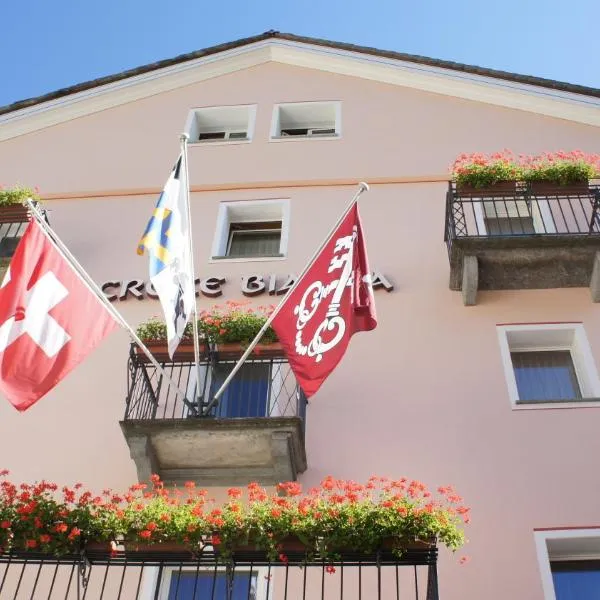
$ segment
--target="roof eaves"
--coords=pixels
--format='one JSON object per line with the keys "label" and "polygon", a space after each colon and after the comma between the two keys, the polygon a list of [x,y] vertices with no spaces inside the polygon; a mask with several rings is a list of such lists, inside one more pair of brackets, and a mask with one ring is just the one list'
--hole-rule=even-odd
{"label": "roof eaves", "polygon": [[238,48],[272,38],[277,38],[293,42],[336,49],[419,64],[524,84],[593,97],[600,98],[600,89],[543,78],[513,73],[443,60],[351,44],[301,36],[270,30],[261,34],[214,46],[145,65],[57,90],[43,95],[19,101],[0,107],[0,116],[70,95],[189,61]]}

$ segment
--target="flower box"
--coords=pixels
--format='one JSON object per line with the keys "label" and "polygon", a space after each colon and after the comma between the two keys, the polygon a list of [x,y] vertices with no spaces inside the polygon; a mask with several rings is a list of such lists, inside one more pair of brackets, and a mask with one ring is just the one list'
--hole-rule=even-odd
{"label": "flower box", "polygon": [[[273,358],[284,357],[285,355],[282,344],[279,342],[271,342],[273,343],[264,344],[258,343],[253,349],[251,355],[260,358]],[[220,359],[227,358],[239,358],[245,351],[249,344],[233,343],[220,343],[216,345],[216,350]]]}
{"label": "flower box", "polygon": [[[278,551],[282,554],[290,553],[291,554],[306,553],[307,547],[296,535],[290,535],[277,542]],[[232,554],[240,554],[265,552],[264,548],[261,548],[258,543],[254,543],[250,542],[243,544],[235,544],[230,550]],[[221,544],[214,545],[215,553],[220,554]]]}
{"label": "flower box", "polygon": [[29,218],[28,206],[19,203],[14,204],[0,205],[0,223],[16,223],[27,222]]}
{"label": "flower box", "polygon": [[85,553],[103,556],[113,554],[116,550],[116,544],[113,542],[106,542],[90,541],[85,543],[84,548]]}
{"label": "flower box", "polygon": [[394,538],[387,538],[382,541],[382,543],[379,550],[403,550],[401,551],[418,550],[432,549],[437,546],[437,542],[434,538],[427,540],[413,539],[415,540],[409,540]]}
{"label": "flower box", "polygon": [[574,182],[563,185],[547,181],[529,181],[529,190],[531,194],[544,196],[547,195],[585,195],[589,194],[589,180],[582,180],[584,181]]}
{"label": "flower box", "polygon": [[144,544],[137,542],[129,542],[125,541],[124,545],[126,557],[129,554],[136,554],[134,555],[146,554],[154,555],[161,554],[169,554],[169,558],[190,558],[194,554],[190,547],[186,545],[174,542],[167,542],[151,544]]}
{"label": "flower box", "polygon": [[[194,362],[194,344],[192,340],[183,340],[179,345],[172,360],[168,353],[168,345],[166,340],[142,340],[148,349],[158,361],[171,361],[175,362],[180,361],[185,362],[190,361]],[[148,360],[142,349],[135,344],[135,352],[141,360]],[[200,343],[200,356],[208,354],[208,346],[204,343]]]}
{"label": "flower box", "polygon": [[457,183],[457,193],[460,195],[467,195],[481,197],[506,196],[515,196],[517,188],[517,181],[497,181],[499,182],[482,187],[476,187],[472,185]]}

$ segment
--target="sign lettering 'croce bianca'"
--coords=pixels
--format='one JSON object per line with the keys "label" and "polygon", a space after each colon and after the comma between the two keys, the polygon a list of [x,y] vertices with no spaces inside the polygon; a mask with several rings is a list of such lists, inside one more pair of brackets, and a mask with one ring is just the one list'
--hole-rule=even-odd
{"label": "sign lettering 'croce bianca'", "polygon": [[[296,275],[281,276],[274,274],[267,275],[251,274],[246,276],[242,276],[239,284],[241,293],[248,297],[252,297],[267,294],[273,296],[286,294],[296,280]],[[154,299],[158,298],[151,282],[137,279],[129,280],[110,280],[103,283],[101,288],[109,301],[124,301],[131,297],[139,300],[143,300],[147,298]],[[204,279],[196,278],[196,296],[202,296],[215,299],[223,294],[223,288],[227,283],[227,278],[223,276],[213,276]],[[393,286],[387,278],[381,272],[376,271],[371,274],[372,286],[374,290],[382,289],[388,292],[393,291]]]}

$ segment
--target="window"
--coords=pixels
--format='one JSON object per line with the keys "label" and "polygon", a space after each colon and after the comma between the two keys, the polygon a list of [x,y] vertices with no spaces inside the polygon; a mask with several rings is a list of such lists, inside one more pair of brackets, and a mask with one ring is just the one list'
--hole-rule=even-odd
{"label": "window", "polygon": [[171,573],[168,600],[200,600],[204,598],[210,598],[226,600],[256,600],[256,594],[257,573],[241,572],[235,574],[232,584],[232,592],[230,597],[227,593],[227,579],[225,573],[200,573],[183,571]]}
{"label": "window", "polygon": [[577,561],[551,561],[551,568],[555,594],[557,600],[597,600],[600,596],[600,560],[581,560]]}
{"label": "window", "polygon": [[266,256],[276,256],[279,252],[281,237],[281,220],[261,223],[230,223],[229,238],[227,252],[227,256],[231,257]]}
{"label": "window", "polygon": [[[269,398],[269,393],[271,385],[271,364],[267,362],[245,362],[228,386],[220,399],[213,415],[220,418],[255,417],[264,417],[270,415]],[[214,364],[214,378],[212,382],[210,398],[214,396],[231,371],[235,363],[218,363]]]}
{"label": "window", "polygon": [[486,202],[484,207],[485,215],[485,222],[486,230],[489,235],[514,235],[535,233],[532,213],[529,203],[525,201],[504,200],[502,201]]}
{"label": "window", "polygon": [[248,140],[247,131],[236,131],[224,130],[226,131],[212,132],[200,132],[198,136],[198,142],[232,140]]}
{"label": "window", "polygon": [[510,397],[515,405],[553,405],[565,403],[600,400],[600,384],[590,348],[582,324],[541,324],[539,325],[521,325],[499,326],[498,331],[501,351]]}
{"label": "window", "polygon": [[546,600],[597,600],[600,596],[600,530],[595,529],[539,531],[535,533],[537,551],[545,597]]}
{"label": "window", "polygon": [[191,144],[198,143],[250,141],[253,137],[256,112],[256,105],[241,106],[211,107],[195,109],[190,112],[185,130],[189,134]]}
{"label": "window", "polygon": [[[232,580],[228,582],[225,569],[213,570],[181,569],[173,568],[164,570],[162,579],[159,583],[159,592],[158,599],[163,600],[263,600],[266,596],[265,580],[266,570],[259,568],[251,569],[235,569]],[[228,583],[231,583],[231,596],[227,592]]]}
{"label": "window", "polygon": [[528,235],[539,233],[555,233],[554,220],[552,216],[548,202],[544,200],[538,200],[534,203],[528,200],[520,200],[508,198],[500,199],[482,199],[482,201],[473,202],[477,230],[479,235],[499,236]]}
{"label": "window", "polygon": [[[299,389],[294,375],[286,359],[278,358],[253,358],[243,364],[225,390],[219,401],[211,410],[211,416],[224,419],[235,418],[303,416],[306,400]],[[210,401],[218,391],[233,368],[239,356],[220,356],[216,361],[200,364],[200,386],[199,393],[205,402]],[[189,399],[198,397],[195,367],[190,366],[189,375],[181,379],[187,379],[186,391]],[[193,416],[187,411],[185,416]]]}
{"label": "window", "polygon": [[341,136],[341,102],[306,102],[304,103],[294,103],[275,105],[273,114],[271,134],[271,139],[335,138]]}
{"label": "window", "polygon": [[511,352],[511,356],[520,402],[527,402],[581,399],[581,393],[570,350],[554,350],[536,351],[527,351]]}
{"label": "window", "polygon": [[213,259],[250,260],[263,260],[284,257],[287,249],[287,243],[289,224],[289,200],[262,200],[259,201],[225,202],[220,205],[212,254]]}

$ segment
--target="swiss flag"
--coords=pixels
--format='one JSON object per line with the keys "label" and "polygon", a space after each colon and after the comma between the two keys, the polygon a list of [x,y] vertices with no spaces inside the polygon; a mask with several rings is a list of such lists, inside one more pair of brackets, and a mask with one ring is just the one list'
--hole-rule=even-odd
{"label": "swiss flag", "polygon": [[369,331],[377,326],[374,300],[365,243],[357,205],[355,201],[338,227],[277,313],[272,324],[286,352],[288,360],[298,382],[307,397],[312,397],[343,357],[352,335],[359,331]]}
{"label": "swiss flag", "polygon": [[97,346],[100,342],[117,324],[95,295],[88,288],[50,241],[37,223],[33,219],[28,226],[17,248],[0,288],[0,390],[19,411],[24,411],[48,392]]}

